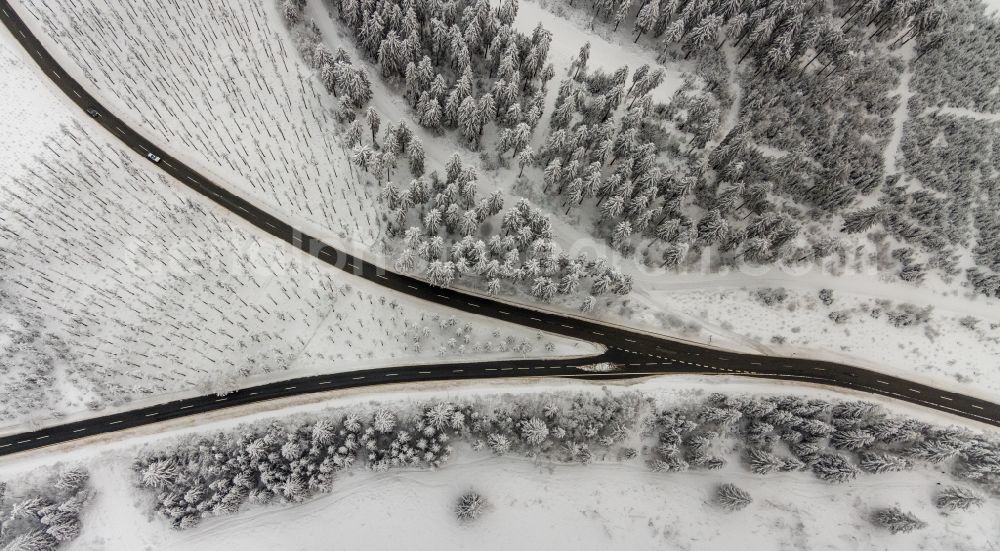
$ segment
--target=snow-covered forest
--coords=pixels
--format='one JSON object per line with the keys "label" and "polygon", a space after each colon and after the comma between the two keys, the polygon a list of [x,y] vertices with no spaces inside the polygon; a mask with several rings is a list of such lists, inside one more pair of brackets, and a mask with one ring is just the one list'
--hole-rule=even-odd
{"label": "snow-covered forest", "polygon": [[[133,465],[135,483],[155,498],[155,510],[176,528],[190,528],[209,517],[234,514],[244,507],[273,503],[296,503],[336,489],[339,473],[362,467],[372,471],[445,468],[453,453],[469,451],[567,464],[638,462],[665,476],[690,470],[717,471],[732,461],[755,475],[803,471],[829,483],[841,484],[898,471],[946,469],[952,473],[953,484],[936,492],[935,506],[952,511],[969,509],[1000,493],[1000,441],[957,427],[944,427],[892,414],[879,404],[861,401],[833,401],[782,394],[762,396],[712,394],[706,398],[664,403],[638,392],[615,393],[595,393],[516,396],[496,401],[434,401],[403,409],[380,404],[240,427],[208,436],[194,436],[141,454]],[[741,489],[724,488],[718,497],[726,508],[743,509],[753,500]],[[894,533],[917,528],[906,515],[887,513],[874,519]]]}
{"label": "snow-covered forest", "polygon": [[32,472],[28,478],[15,481],[0,480],[0,549],[7,551],[50,551],[62,547],[79,536],[82,526],[80,517],[89,504],[93,491],[90,484],[87,470],[79,466],[70,466],[59,469],[42,469]]}

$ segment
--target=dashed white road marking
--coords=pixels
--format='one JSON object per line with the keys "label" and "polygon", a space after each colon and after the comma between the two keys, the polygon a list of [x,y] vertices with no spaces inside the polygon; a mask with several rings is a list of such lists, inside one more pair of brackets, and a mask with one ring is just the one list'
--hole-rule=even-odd
{"label": "dashed white road marking", "polygon": [[188,406],[183,406],[178,409],[182,409],[181,410],[192,408],[194,406],[192,405],[186,405]]}
{"label": "dashed white road marking", "polygon": [[124,421],[119,420],[117,421],[113,421],[108,423],[108,425],[114,425],[122,423]]}
{"label": "dashed white road marking", "polygon": [[155,412],[151,413],[145,414],[145,417],[150,417],[158,415],[158,412]]}
{"label": "dashed white road marking", "polygon": [[971,407],[976,409],[983,410],[984,408],[980,406],[972,404],[970,404]]}
{"label": "dashed white road marking", "polygon": [[365,379],[365,377],[363,376],[359,376],[357,377],[353,377],[352,380],[358,380]]}
{"label": "dashed white road marking", "polygon": [[80,428],[82,429],[78,429],[71,432],[76,433],[82,432],[87,430],[86,428]]}

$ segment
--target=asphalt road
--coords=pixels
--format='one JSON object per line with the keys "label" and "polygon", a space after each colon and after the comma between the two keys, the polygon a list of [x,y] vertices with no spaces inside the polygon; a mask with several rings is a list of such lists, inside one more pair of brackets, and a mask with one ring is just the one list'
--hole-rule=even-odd
{"label": "asphalt road", "polygon": [[580,360],[450,364],[438,366],[415,366],[306,378],[244,390],[225,397],[206,396],[38,431],[0,438],[0,455],[26,450],[72,439],[263,400],[312,392],[396,382],[535,376],[635,377],[645,374],[689,373],[735,375],[830,385],[903,400],[1000,427],[1000,405],[850,365],[804,359],[749,355],[729,352],[572,317],[516,306],[452,289],[435,287],[417,278],[391,272],[346,253],[300,231],[213,182],[150,142],[97,102],[86,90],[57,64],[5,0],[0,0],[3,22],[47,76],[82,110],[95,109],[101,114],[94,120],[128,147],[143,156],[151,152],[160,157],[160,162],[151,164],[251,224],[330,265],[393,290],[459,310],[562,335],[603,344],[608,352],[590,360],[620,364],[622,371],[612,375],[586,375],[574,367]]}

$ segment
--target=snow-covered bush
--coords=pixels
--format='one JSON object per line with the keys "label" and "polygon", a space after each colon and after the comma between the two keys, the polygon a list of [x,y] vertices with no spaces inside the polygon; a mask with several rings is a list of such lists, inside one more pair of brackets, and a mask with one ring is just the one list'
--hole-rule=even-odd
{"label": "snow-covered bush", "polygon": [[457,517],[460,521],[467,522],[478,519],[485,512],[489,505],[485,497],[473,490],[462,495],[459,499],[455,507],[455,512]]}

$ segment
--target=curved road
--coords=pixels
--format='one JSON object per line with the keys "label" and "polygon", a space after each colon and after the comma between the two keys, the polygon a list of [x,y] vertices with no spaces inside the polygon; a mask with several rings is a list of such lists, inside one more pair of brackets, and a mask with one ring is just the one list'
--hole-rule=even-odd
{"label": "curved road", "polygon": [[207,396],[2,438],[0,438],[0,455],[101,433],[263,400],[311,392],[395,382],[522,376],[632,377],[647,374],[682,373],[727,374],[823,384],[892,397],[1000,427],[1000,405],[974,397],[950,392],[854,366],[814,360],[749,355],[723,351],[574,317],[520,307],[452,289],[439,288],[412,277],[392,272],[343,252],[295,228],[213,182],[164,151],[125,124],[86,92],[46,51],[6,0],[0,0],[0,14],[6,26],[48,77],[82,110],[95,109],[101,114],[94,120],[140,156],[152,152],[162,159],[155,166],[187,186],[265,232],[288,243],[333,266],[396,291],[460,310],[607,346],[607,352],[586,362],[614,362],[623,368],[612,375],[587,375],[572,366],[581,364],[581,359],[492,363],[472,363],[373,370],[307,378],[242,390],[224,397]]}

